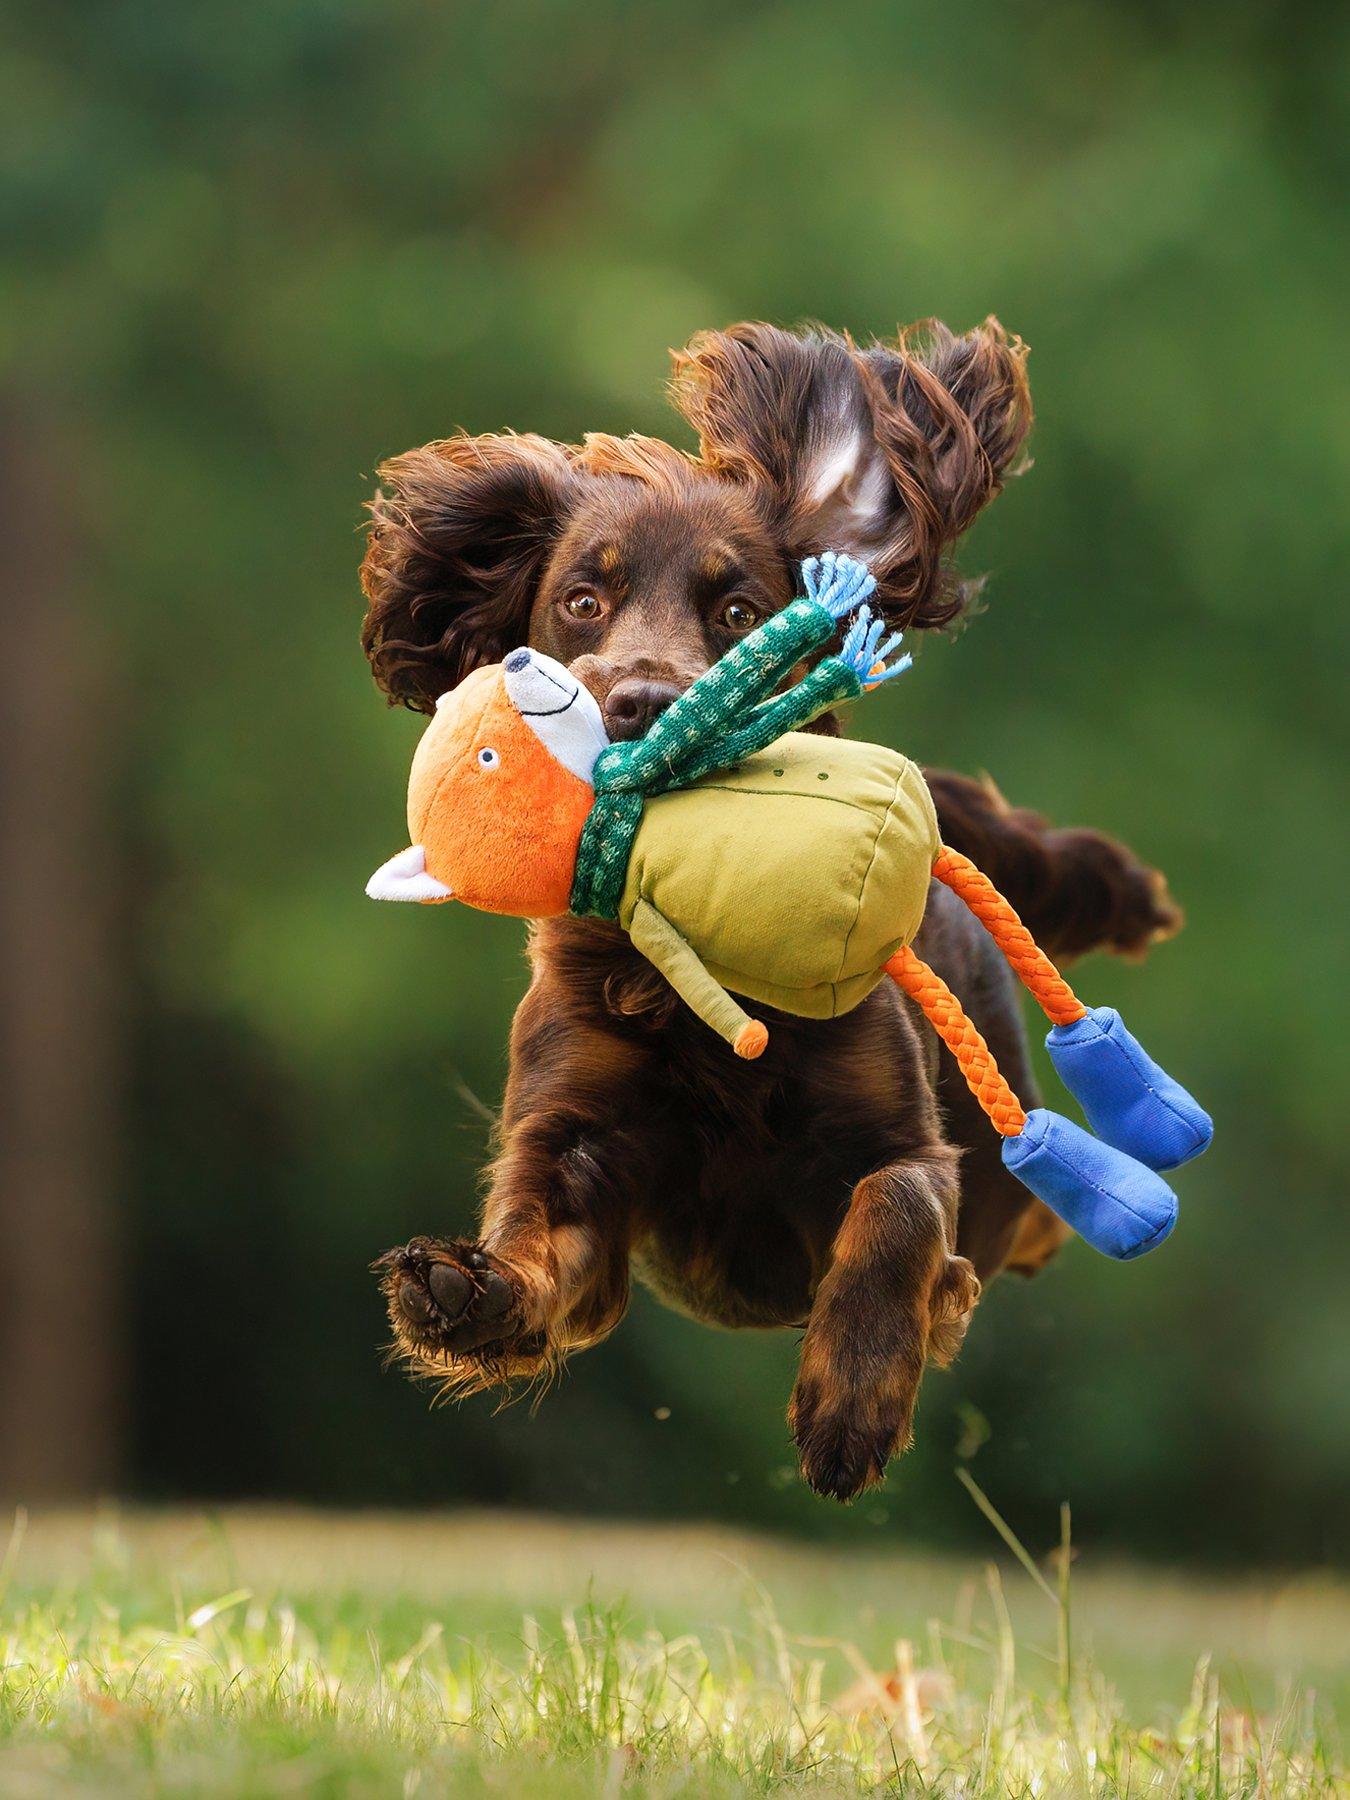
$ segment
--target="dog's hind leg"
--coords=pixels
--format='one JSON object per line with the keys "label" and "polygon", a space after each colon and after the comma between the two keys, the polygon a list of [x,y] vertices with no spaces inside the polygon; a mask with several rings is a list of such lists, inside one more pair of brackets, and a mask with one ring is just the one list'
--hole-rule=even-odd
{"label": "dog's hind leg", "polygon": [[866,1176],[855,1188],[813,1303],[789,1416],[806,1480],[818,1492],[846,1501],[882,1479],[887,1461],[908,1444],[920,1381],[927,1361],[947,1362],[956,1353],[981,1287],[969,1261],[954,1253],[958,1178],[956,1153],[939,1142]]}

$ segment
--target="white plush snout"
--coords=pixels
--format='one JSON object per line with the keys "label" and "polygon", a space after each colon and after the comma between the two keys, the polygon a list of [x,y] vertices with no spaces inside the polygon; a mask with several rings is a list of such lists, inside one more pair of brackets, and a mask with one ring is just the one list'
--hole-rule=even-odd
{"label": "white plush snout", "polygon": [[585,782],[591,782],[595,759],[609,744],[599,707],[587,688],[560,663],[535,650],[520,648],[508,654],[503,666],[506,692],[513,705],[551,755]]}

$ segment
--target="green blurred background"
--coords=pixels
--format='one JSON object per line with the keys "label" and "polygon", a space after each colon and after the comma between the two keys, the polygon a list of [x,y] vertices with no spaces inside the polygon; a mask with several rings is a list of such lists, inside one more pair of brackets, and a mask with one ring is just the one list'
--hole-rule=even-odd
{"label": "green blurred background", "polygon": [[[33,11],[0,52],[5,370],[0,402],[6,577],[3,959],[7,1048],[0,1158],[0,1471],[7,1493],[506,1503],[575,1512],[714,1516],[861,1541],[988,1541],[952,1470],[962,1459],[1033,1543],[1070,1498],[1080,1539],[1163,1558],[1308,1563],[1344,1555],[1350,1465],[1344,1052],[1344,523],[1350,431],[1344,343],[1343,28],[1278,6],[899,4],[354,4],[141,4]],[[1085,966],[1079,985],[1117,1003],[1217,1115],[1216,1148],[1179,1178],[1184,1224],[1161,1256],[1121,1269],[1075,1246],[1039,1281],[991,1288],[957,1368],[928,1378],[915,1452],[850,1513],[811,1499],[796,1481],[782,1414],[795,1366],[793,1338],[713,1334],[638,1299],[619,1333],[575,1364],[541,1408],[439,1410],[378,1364],[383,1322],[366,1261],[410,1232],[467,1226],[485,1131],[464,1086],[493,1105],[524,966],[514,924],[369,906],[363,880],[402,840],[402,789],[418,722],[384,710],[359,655],[358,530],[377,459],[456,428],[685,433],[662,402],[667,349],[710,324],[817,317],[864,337],[932,312],[963,328],[994,310],[1033,347],[1034,465],[975,530],[964,563],[991,572],[987,610],[957,642],[926,642],[915,675],[878,703],[872,728],[925,761],[992,774],[1012,800],[1120,834],[1167,871],[1191,924],[1143,967]]]}

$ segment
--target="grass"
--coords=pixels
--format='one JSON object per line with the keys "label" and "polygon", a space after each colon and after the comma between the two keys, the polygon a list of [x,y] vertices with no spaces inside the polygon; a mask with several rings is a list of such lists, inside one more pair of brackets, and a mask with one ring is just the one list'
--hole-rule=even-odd
{"label": "grass", "polygon": [[0,1794],[521,1796],[928,1793],[958,1796],[1289,1796],[1346,1793],[1335,1743],[1348,1708],[1344,1648],[1350,1641],[1350,1591],[1328,1578],[1215,1584],[1029,1556],[990,1510],[991,1542],[1009,1554],[987,1566],[890,1553],[827,1552],[705,1528],[634,1528],[495,1515],[348,1516],[242,1510],[211,1517],[167,1512],[21,1518],[0,1571]]}

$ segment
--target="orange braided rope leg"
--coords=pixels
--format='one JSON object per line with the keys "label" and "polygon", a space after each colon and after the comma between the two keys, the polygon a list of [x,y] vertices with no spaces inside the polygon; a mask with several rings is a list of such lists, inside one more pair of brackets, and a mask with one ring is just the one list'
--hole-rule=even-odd
{"label": "orange braided rope leg", "polygon": [[998,1132],[1007,1137],[1019,1135],[1026,1122],[1026,1114],[1000,1070],[983,1038],[943,980],[906,946],[886,961],[885,970],[906,993],[917,1002],[955,1058],[970,1089]]}
{"label": "orange braided rope leg", "polygon": [[1084,1016],[1086,1009],[1055,966],[1042,951],[1013,908],[974,863],[960,853],[943,846],[933,866],[933,875],[959,896],[990,933],[1016,975],[1033,996],[1054,1025],[1067,1025]]}

